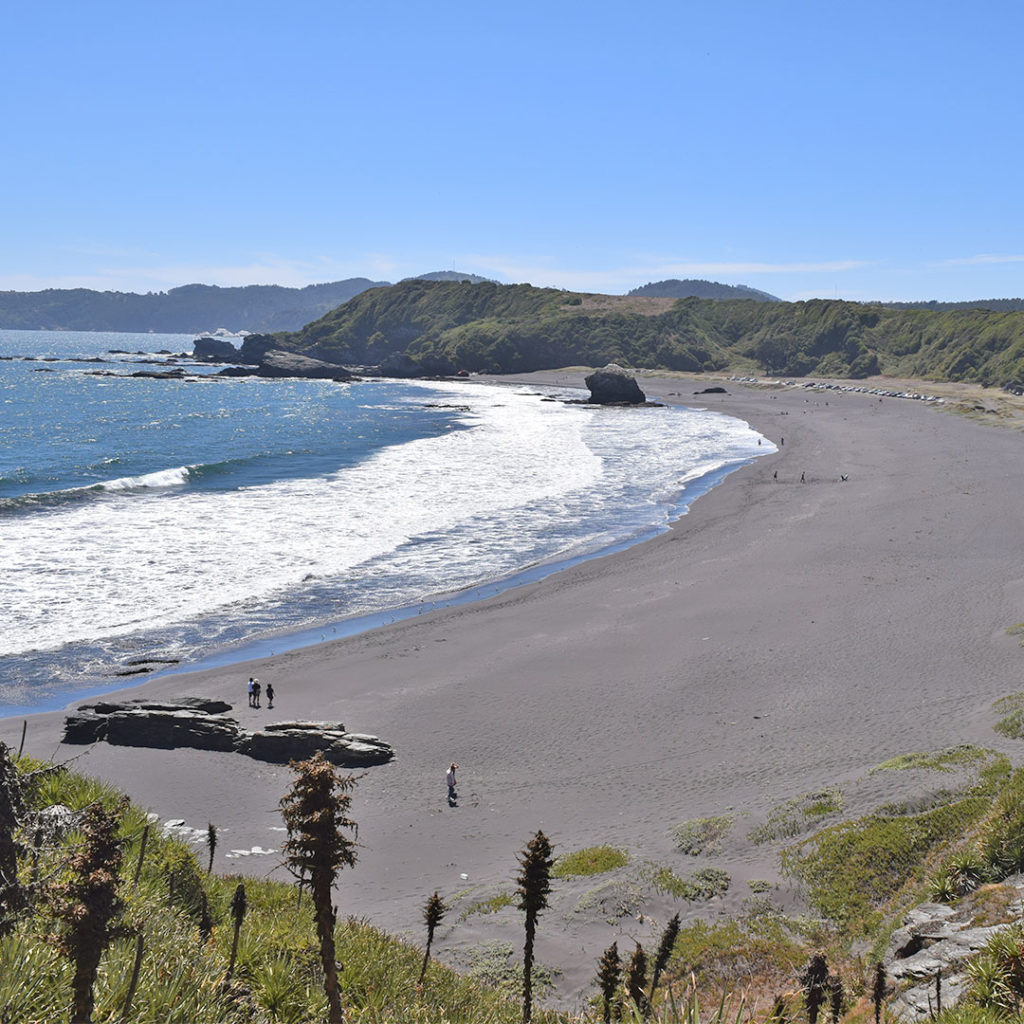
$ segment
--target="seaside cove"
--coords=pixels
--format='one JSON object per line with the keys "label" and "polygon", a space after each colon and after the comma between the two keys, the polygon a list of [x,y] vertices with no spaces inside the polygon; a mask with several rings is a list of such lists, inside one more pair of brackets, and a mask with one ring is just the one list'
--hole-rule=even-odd
{"label": "seaside cove", "polygon": [[[475,603],[446,608],[341,640],[249,662],[159,678],[117,696],[167,700],[193,694],[230,703],[241,728],[254,733],[273,718],[344,722],[350,730],[386,737],[396,757],[367,771],[355,791],[352,812],[359,825],[359,863],[338,880],[338,914],[362,916],[401,935],[418,936],[423,900],[436,889],[459,909],[510,890],[516,851],[541,827],[561,854],[607,842],[628,852],[630,863],[601,890],[602,880],[557,880],[537,937],[537,961],[553,971],[552,1001],[572,1008],[592,993],[593,963],[610,941],[650,943],[676,908],[688,919],[737,912],[762,882],[781,908],[801,907],[800,895],[779,872],[779,842],[749,839],[780,805],[804,794],[838,791],[847,817],[931,786],[920,774],[870,772],[892,756],[970,743],[1012,752],[1013,742],[994,733],[992,702],[1017,689],[1024,653],[1008,629],[1024,618],[1024,544],[1018,507],[1024,456],[1019,434],[921,403],[858,393],[725,383],[726,393],[694,396],[709,381],[644,374],[640,384],[651,399],[703,407],[740,418],[778,447],[709,491],[665,532],[649,541]],[[225,850],[279,847],[277,804],[289,782],[288,768],[211,750],[142,750],[99,743],[80,756],[75,767],[117,783],[160,816],[198,828],[216,822]],[[519,941],[522,923],[508,907],[491,914],[451,914],[435,940],[435,956],[465,967],[481,945]],[[724,871],[729,885],[706,899],[677,900],[643,890],[644,872],[664,868],[686,878],[698,869]],[[60,745],[64,713],[28,717],[26,752],[61,759],[82,751]],[[699,817],[729,821],[716,846],[694,855],[681,851],[673,830]],[[275,712],[244,707],[245,680],[252,674],[275,687]],[[218,861],[218,870],[280,874],[275,855]],[[531,374],[528,383],[579,387],[580,373]],[[445,767],[460,763],[458,806],[446,801]],[[0,739],[17,748],[23,719],[0,720]]]}

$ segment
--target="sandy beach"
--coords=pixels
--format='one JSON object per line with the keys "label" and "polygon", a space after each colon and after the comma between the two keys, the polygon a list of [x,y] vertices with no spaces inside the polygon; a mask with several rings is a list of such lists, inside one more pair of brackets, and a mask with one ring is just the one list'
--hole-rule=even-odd
{"label": "sandy beach", "polygon": [[[1024,650],[1006,628],[1024,619],[1024,530],[1020,529],[1024,447],[1020,433],[910,400],[723,382],[728,394],[694,396],[694,379],[648,376],[640,381],[652,398],[710,408],[744,419],[781,448],[726,478],[663,536],[475,604],[450,608],[357,636],[252,662],[153,680],[123,696],[200,694],[228,699],[243,727],[296,718],[334,721],[392,742],[398,755],[360,780],[353,807],[362,846],[358,865],[340,878],[337,907],[419,941],[422,903],[435,888],[460,907],[511,888],[516,852],[542,827],[561,853],[606,842],[627,850],[633,860],[606,893],[593,895],[602,877],[559,883],[538,935],[538,961],[560,971],[555,999],[576,1006],[590,992],[596,957],[613,939],[650,941],[670,913],[709,917],[741,910],[752,878],[779,883],[778,844],[755,846],[747,835],[781,801],[823,787],[840,787],[848,816],[930,782],[919,774],[867,772],[886,757],[969,742],[1010,750],[992,730],[992,701],[1019,689]],[[277,805],[289,782],[289,770],[224,753],[60,746],[61,713],[29,718],[26,751],[46,759],[80,755],[76,768],[115,782],[161,816],[221,830],[216,870],[262,874],[279,870],[275,856],[225,857],[234,850],[278,847],[283,837]],[[701,865],[722,867],[732,876],[729,894],[706,903],[627,899],[645,865],[667,865],[683,877]],[[467,966],[472,946],[490,942],[521,944],[521,915],[507,907],[494,914],[449,915],[434,947],[439,958]],[[675,850],[670,829],[689,818],[729,813],[735,824],[720,853],[694,859]],[[245,680],[253,673],[277,691],[274,711],[246,707]],[[443,771],[453,758],[461,764],[458,807],[448,807]],[[582,385],[582,373],[563,371],[523,379]],[[22,719],[0,720],[0,739],[17,747]],[[774,898],[785,907],[797,898],[781,883]]]}

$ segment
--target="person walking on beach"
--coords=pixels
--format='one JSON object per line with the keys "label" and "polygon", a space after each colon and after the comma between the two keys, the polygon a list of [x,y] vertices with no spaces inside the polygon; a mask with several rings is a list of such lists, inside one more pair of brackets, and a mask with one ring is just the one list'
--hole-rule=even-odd
{"label": "person walking on beach", "polygon": [[248,705],[252,708],[254,705],[254,684],[255,682],[253,677],[249,677],[248,684]]}
{"label": "person walking on beach", "polygon": [[274,693],[274,689],[272,683],[268,683],[266,689],[266,694],[268,702],[268,709],[273,709]]}
{"label": "person walking on beach", "polygon": [[258,708],[260,707],[260,702],[261,686],[257,678],[253,683],[253,707]]}
{"label": "person walking on beach", "polygon": [[450,765],[446,773],[446,781],[448,788],[448,800],[449,806],[455,806],[457,798],[456,785],[456,772],[459,766],[454,760]]}

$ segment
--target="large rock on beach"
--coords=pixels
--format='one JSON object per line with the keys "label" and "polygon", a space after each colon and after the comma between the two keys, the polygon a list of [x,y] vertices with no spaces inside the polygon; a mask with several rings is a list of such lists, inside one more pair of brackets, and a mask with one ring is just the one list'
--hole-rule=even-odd
{"label": "large rock on beach", "polygon": [[345,732],[344,724],[300,722],[283,722],[269,725],[263,730],[249,734],[237,748],[239,752],[263,761],[278,763],[307,759],[320,750],[331,763],[352,767],[358,767],[384,763],[392,758],[394,752],[390,745],[376,737]]}
{"label": "large rock on beach", "polygon": [[638,385],[634,376],[617,364],[611,363],[585,377],[585,384],[591,391],[589,402],[596,404],[643,404],[647,398]]}
{"label": "large rock on beach", "polygon": [[120,702],[104,701],[83,705],[65,719],[64,743],[87,744],[105,741],[111,744],[159,749],[186,748],[238,753],[267,762],[286,763],[294,759],[307,759],[320,750],[333,764],[345,767],[362,767],[388,762],[394,755],[393,747],[376,736],[347,733],[342,723],[288,722],[269,724],[262,730],[250,733],[225,714],[232,706],[226,702],[187,696],[177,701],[161,702],[138,700]]}

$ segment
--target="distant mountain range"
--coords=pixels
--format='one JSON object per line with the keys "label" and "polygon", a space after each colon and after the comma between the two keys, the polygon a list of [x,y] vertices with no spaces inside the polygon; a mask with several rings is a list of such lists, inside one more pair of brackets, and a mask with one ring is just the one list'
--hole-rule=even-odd
{"label": "distant mountain range", "polygon": [[766,292],[743,285],[729,285],[698,279],[669,279],[632,289],[628,294],[634,296],[680,298],[692,297],[721,300],[749,300],[761,302],[779,302],[783,300]]}

